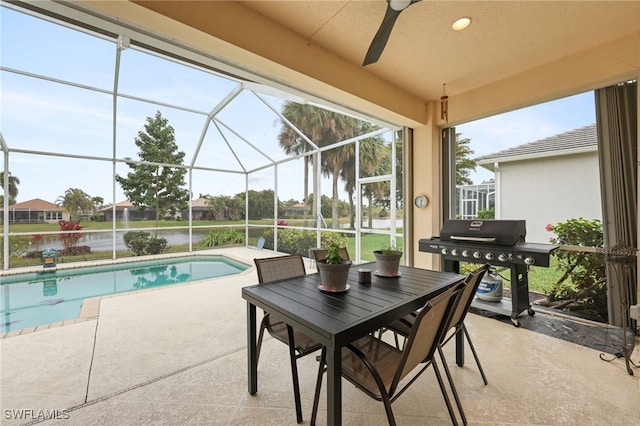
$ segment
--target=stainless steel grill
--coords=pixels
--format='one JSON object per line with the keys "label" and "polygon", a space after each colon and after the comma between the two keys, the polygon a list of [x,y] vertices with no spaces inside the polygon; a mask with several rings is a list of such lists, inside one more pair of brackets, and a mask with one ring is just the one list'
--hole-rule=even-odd
{"label": "stainless steel grill", "polygon": [[513,325],[519,326],[518,316],[525,311],[534,316],[529,300],[528,279],[528,267],[532,265],[548,267],[550,263],[550,254],[559,247],[549,244],[525,243],[526,225],[525,220],[446,220],[438,236],[419,240],[419,251],[434,253],[442,255],[443,270],[459,273],[459,262],[486,263],[500,267],[509,267],[511,274],[511,299],[505,298],[498,302],[488,302],[475,298],[472,307],[502,314],[510,315]]}

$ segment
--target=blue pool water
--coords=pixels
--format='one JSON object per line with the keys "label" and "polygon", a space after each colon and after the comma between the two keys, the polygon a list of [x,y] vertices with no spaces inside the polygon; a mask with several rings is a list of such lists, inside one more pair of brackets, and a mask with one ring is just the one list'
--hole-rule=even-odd
{"label": "blue pool water", "polygon": [[186,257],[116,264],[107,266],[86,267],[62,270],[44,270],[40,272],[4,276],[0,278],[0,332],[5,332],[73,319],[78,317],[84,299],[94,297],[177,284],[235,274],[247,269],[248,265],[220,256],[190,256]]}

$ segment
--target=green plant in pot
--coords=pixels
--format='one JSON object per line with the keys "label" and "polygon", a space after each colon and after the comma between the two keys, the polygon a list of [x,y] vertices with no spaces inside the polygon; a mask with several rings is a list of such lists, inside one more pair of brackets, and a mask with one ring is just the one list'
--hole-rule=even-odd
{"label": "green plant in pot", "polygon": [[400,276],[399,269],[400,260],[403,254],[401,250],[396,249],[394,245],[390,245],[373,252],[376,259],[377,270],[375,271],[375,275],[389,277],[396,277]]}
{"label": "green plant in pot", "polygon": [[327,255],[325,259],[317,261],[316,265],[320,274],[321,282],[320,290],[331,292],[340,292],[348,290],[347,281],[350,268],[352,264],[351,260],[343,259],[339,253],[339,247],[336,245],[331,245],[328,249]]}

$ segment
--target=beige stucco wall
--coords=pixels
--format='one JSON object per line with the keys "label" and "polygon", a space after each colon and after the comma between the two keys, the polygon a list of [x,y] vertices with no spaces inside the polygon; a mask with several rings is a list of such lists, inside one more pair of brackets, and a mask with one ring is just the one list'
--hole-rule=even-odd
{"label": "beige stucco wall", "polygon": [[527,234],[526,238],[527,242],[548,243],[553,234],[545,230],[546,225],[565,221],[569,219],[582,217],[589,220],[602,219],[598,159],[596,150],[586,153],[576,154],[559,157],[550,157],[502,163],[496,176],[496,219],[525,219],[527,223]]}
{"label": "beige stucco wall", "polygon": [[[177,2],[138,2],[158,12],[127,1],[77,1],[82,6],[147,29],[151,32],[168,36],[196,49],[220,58],[236,69],[252,70],[267,79],[374,116],[415,129],[414,156],[411,163],[414,167],[413,194],[407,194],[407,202],[416,194],[422,193],[430,196],[431,202],[427,209],[411,211],[416,223],[412,232],[415,266],[429,267],[438,263],[435,255],[418,253],[417,242],[419,238],[437,234],[440,226],[440,205],[439,130],[445,124],[440,121],[437,100],[422,99],[372,75],[359,67],[346,61],[267,21],[238,3],[217,4],[217,13],[190,13]],[[626,79],[637,78],[640,73],[640,34],[633,34],[626,37],[507,78],[470,92],[449,97],[450,124],[457,124],[573,94],[602,87]],[[238,26],[260,32],[261,37],[255,37],[252,32],[237,31]]]}

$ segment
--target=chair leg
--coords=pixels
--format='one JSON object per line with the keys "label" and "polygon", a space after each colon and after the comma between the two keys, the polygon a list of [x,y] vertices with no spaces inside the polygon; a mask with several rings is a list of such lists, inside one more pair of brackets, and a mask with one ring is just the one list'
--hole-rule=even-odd
{"label": "chair leg", "polygon": [[463,323],[461,327],[464,334],[471,350],[478,368],[480,372],[485,385],[489,384],[488,383],[488,382],[482,367],[478,356],[472,342],[469,334],[464,323]]}
{"label": "chair leg", "polygon": [[402,348],[400,348],[398,336],[398,333],[394,331],[394,337],[395,345],[398,350],[402,350]]}
{"label": "chair leg", "polygon": [[443,364],[443,367],[453,394],[457,406],[462,419],[464,426],[468,423],[460,400],[456,389],[449,369],[447,363],[446,359],[441,347],[439,345],[438,351]]}
{"label": "chair leg", "polygon": [[389,425],[390,426],[396,426],[396,422],[393,413],[391,405],[391,401],[384,391],[382,394],[382,401],[384,405]]}
{"label": "chair leg", "polygon": [[317,416],[317,412],[319,403],[319,399],[322,385],[322,380],[325,369],[326,353],[326,348],[324,345],[321,350],[321,354],[319,360],[318,374],[317,376],[316,387],[314,395],[314,400],[312,410],[312,416],[310,422],[310,426],[315,426]]}
{"label": "chair leg", "polygon": [[457,426],[458,424],[454,411],[447,393],[447,391],[436,363],[434,358],[431,363],[433,368],[439,384],[443,398],[447,407],[453,425]]}
{"label": "chair leg", "polygon": [[259,334],[257,343],[256,356],[256,365],[258,364],[260,355],[262,342],[263,340],[264,332],[266,328],[265,321],[266,321],[266,317],[261,321]]}
{"label": "chair leg", "polygon": [[[398,334],[396,331],[390,330],[391,331],[393,332],[394,336],[394,341],[395,345],[398,350],[402,350],[402,348],[400,345],[399,341]],[[378,330],[378,335],[377,339],[382,340],[382,336],[384,332],[388,331],[390,329],[384,328],[382,328]],[[375,333],[374,336],[375,338]]]}
{"label": "chair leg", "polygon": [[301,403],[299,383],[295,350],[295,345],[293,335],[293,330],[291,326],[287,325],[289,348],[290,359],[293,382],[295,404],[297,424],[303,422]]}

